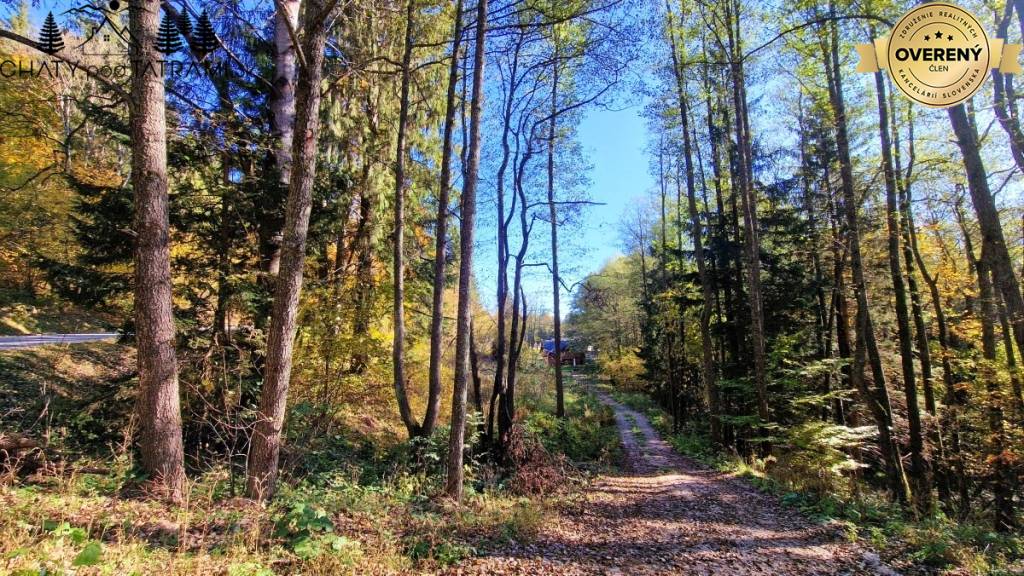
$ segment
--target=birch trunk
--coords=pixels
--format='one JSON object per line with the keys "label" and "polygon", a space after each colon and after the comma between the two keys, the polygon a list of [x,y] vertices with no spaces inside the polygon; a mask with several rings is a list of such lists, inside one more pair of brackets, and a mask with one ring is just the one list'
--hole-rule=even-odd
{"label": "birch trunk", "polygon": [[[296,113],[296,50],[289,29],[298,31],[301,0],[280,0],[275,11],[274,44],[274,63],[273,86],[269,99],[272,127],[274,138],[273,159],[279,183],[283,190],[288,188],[292,173],[294,132]],[[266,271],[273,278],[279,274],[283,233],[278,228],[282,223],[271,218],[264,240],[264,255]]]}

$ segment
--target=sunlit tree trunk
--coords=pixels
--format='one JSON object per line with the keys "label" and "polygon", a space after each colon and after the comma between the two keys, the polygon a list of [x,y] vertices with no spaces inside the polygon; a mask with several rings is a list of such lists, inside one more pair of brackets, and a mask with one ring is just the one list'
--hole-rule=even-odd
{"label": "sunlit tree trunk", "polygon": [[306,60],[299,72],[296,93],[296,113],[295,132],[298,136],[293,143],[294,168],[289,187],[280,269],[276,285],[268,338],[266,366],[258,416],[250,446],[247,492],[251,498],[264,499],[273,494],[277,480],[282,431],[284,423],[304,269],[305,252],[312,201],[312,193],[316,172],[320,122],[321,81],[329,23],[334,16],[325,12],[325,0],[308,0],[303,20],[303,40],[301,48]]}
{"label": "sunlit tree trunk", "polygon": [[[842,196],[846,219],[851,269],[857,303],[857,310],[855,323],[856,345],[851,378],[874,417],[879,434],[879,444],[886,467],[886,475],[892,493],[901,502],[907,502],[908,491],[896,445],[892,436],[892,410],[885,382],[885,375],[870,313],[860,242],[859,205],[855,192],[839,55],[837,24],[833,20],[826,29],[824,42],[825,68],[829,94],[836,130],[835,138],[840,168]],[[871,368],[874,390],[869,390],[864,380],[864,364],[865,360]]]}
{"label": "sunlit tree trunk", "polygon": [[[296,110],[296,50],[289,29],[298,31],[301,0],[281,0],[276,3],[273,40],[274,52],[273,85],[269,95],[268,103],[271,113],[271,127],[274,139],[272,156],[279,184],[282,190],[287,190],[291,179],[293,159],[293,145]],[[276,216],[279,206],[267,206],[268,216],[261,229],[262,258],[265,272],[272,278],[278,274],[280,266],[282,233],[280,228],[283,223]],[[281,200],[276,196],[271,200]]]}
{"label": "sunlit tree trunk", "polygon": [[[849,241],[839,230],[838,221],[842,218],[830,200],[828,208],[831,228],[833,267],[833,285],[830,309],[834,310],[834,325],[836,336],[836,350],[839,358],[846,361],[841,367],[839,373],[839,389],[847,390],[851,382],[852,367],[850,363],[853,347],[851,343],[849,328],[850,324],[850,315],[845,274],[847,256],[849,252]],[[833,421],[841,425],[846,425],[845,409],[842,398],[837,397],[833,404]],[[831,197],[831,191],[829,169],[825,170],[826,196]]]}
{"label": "sunlit tree trunk", "polygon": [[[704,381],[705,400],[708,406],[711,438],[717,444],[721,444],[720,413],[716,366],[714,362],[714,347],[711,334],[710,322],[714,303],[714,286],[708,271],[703,248],[702,227],[696,201],[693,162],[692,163],[693,145],[690,136],[690,115],[683,71],[681,67],[670,4],[666,3],[668,18],[668,31],[672,56],[673,71],[676,81],[677,103],[683,134],[683,158],[685,170],[687,201],[691,227],[691,235],[702,293],[702,305],[700,317],[700,326],[702,349],[702,374]],[[682,221],[678,225],[682,230]]]}
{"label": "sunlit tree trunk", "polygon": [[443,136],[441,170],[438,200],[438,210],[436,219],[432,311],[430,333],[430,354],[428,400],[427,408],[422,427],[422,433],[427,436],[431,435],[435,429],[440,409],[442,369],[443,329],[443,311],[445,280],[447,233],[447,222],[450,198],[454,127],[458,107],[457,98],[457,90],[459,67],[459,56],[462,33],[462,0],[455,0],[455,19],[449,68]]}
{"label": "sunlit tree trunk", "polygon": [[[939,501],[948,501],[951,492],[950,473],[945,467],[946,457],[945,440],[942,429],[942,422],[938,420],[932,370],[932,359],[921,297],[914,270],[919,269],[925,282],[929,282],[928,271],[917,254],[912,205],[912,178],[916,157],[912,108],[908,107],[908,166],[903,169],[899,130],[896,120],[896,108],[892,92],[889,92],[889,98],[893,136],[894,165],[897,178],[896,183],[899,196],[900,222],[903,252],[909,290],[912,304],[911,309],[915,327],[918,353],[920,359],[925,406],[932,421],[928,436],[932,444],[935,482],[939,492]],[[941,310],[941,301],[936,299],[934,305]],[[949,358],[944,358],[944,370]],[[945,355],[945,345],[941,344]]]}
{"label": "sunlit tree trunk", "polygon": [[480,159],[480,126],[482,113],[485,45],[487,13],[487,0],[478,0],[477,9],[472,98],[470,117],[470,137],[468,151],[469,159],[461,201],[460,260],[459,296],[457,318],[456,349],[456,369],[453,396],[445,492],[448,497],[458,500],[462,499],[464,478],[463,463],[465,436],[467,390],[471,374],[469,355],[471,331],[471,301],[473,246],[476,205],[476,191]]}
{"label": "sunlit tree trunk", "polygon": [[411,77],[411,64],[413,49],[414,9],[414,0],[408,0],[406,5],[405,20],[405,36],[403,52],[395,166],[395,190],[393,236],[393,337],[392,350],[393,372],[393,384],[401,418],[410,437],[420,435],[420,425],[412,413],[407,394],[405,376],[405,331],[404,308],[405,265],[404,252],[406,179],[405,168],[407,152],[407,135],[409,119],[409,97]]}
{"label": "sunlit tree trunk", "polygon": [[911,311],[915,329],[917,350],[921,367],[922,387],[924,394],[925,407],[931,417],[936,416],[936,404],[932,371],[932,362],[921,296],[915,273],[916,263],[914,256],[910,230],[912,214],[909,190],[912,185],[912,179],[915,157],[912,108],[908,117],[909,151],[908,164],[905,171],[903,167],[899,128],[896,121],[897,115],[895,101],[891,91],[888,98],[891,115],[890,120],[893,137],[893,159],[896,178],[896,186],[899,196],[901,243],[907,280],[907,287],[911,302]]}
{"label": "sunlit tree trunk", "polygon": [[895,308],[897,319],[897,329],[909,428],[909,440],[911,456],[911,464],[909,475],[914,505],[919,513],[927,513],[931,507],[931,486],[927,464],[924,454],[924,444],[913,355],[913,336],[911,330],[906,288],[902,271],[900,242],[901,234],[899,223],[900,217],[896,186],[896,177],[893,163],[888,104],[885,89],[885,81],[881,71],[874,73],[879,122],[879,134],[882,153],[883,175],[886,193],[886,213],[889,269],[895,295]]}
{"label": "sunlit tree trunk", "polygon": [[176,353],[171,280],[164,77],[150,65],[163,57],[156,51],[156,39],[160,17],[160,0],[138,0],[129,5],[129,26],[131,35],[136,41],[131,44],[132,58],[135,68],[131,77],[129,114],[132,160],[131,178],[134,196],[134,229],[136,233],[134,299],[136,339],[140,389],[136,406],[140,430],[139,443],[143,466],[157,491],[172,501],[182,500],[185,480],[177,359]]}
{"label": "sunlit tree trunk", "polygon": [[561,282],[558,255],[558,223],[555,199],[554,165],[556,138],[556,128],[558,113],[558,90],[560,67],[557,36],[554,41],[555,49],[552,67],[552,80],[550,102],[551,114],[548,138],[547,175],[547,194],[551,231],[551,264],[554,333],[556,360],[554,368],[556,399],[556,415],[560,418],[565,417],[563,379],[561,356],[563,346],[562,335],[560,300],[560,286]]}

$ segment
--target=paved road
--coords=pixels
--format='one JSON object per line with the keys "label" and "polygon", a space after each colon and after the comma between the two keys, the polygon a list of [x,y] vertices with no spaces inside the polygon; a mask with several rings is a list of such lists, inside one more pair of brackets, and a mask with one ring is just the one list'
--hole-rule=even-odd
{"label": "paved road", "polygon": [[98,341],[113,340],[119,337],[119,333],[85,333],[81,334],[47,334],[16,336],[0,336],[0,350],[27,348],[49,345],[64,345]]}

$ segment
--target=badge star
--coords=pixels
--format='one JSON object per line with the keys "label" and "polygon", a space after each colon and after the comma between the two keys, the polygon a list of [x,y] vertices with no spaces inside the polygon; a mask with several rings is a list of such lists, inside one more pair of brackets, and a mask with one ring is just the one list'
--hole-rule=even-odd
{"label": "badge star", "polygon": [[930,36],[926,35],[924,38],[925,41],[930,41]]}
{"label": "badge star", "polygon": [[943,36],[941,31],[936,31],[935,33],[935,37],[940,40]]}

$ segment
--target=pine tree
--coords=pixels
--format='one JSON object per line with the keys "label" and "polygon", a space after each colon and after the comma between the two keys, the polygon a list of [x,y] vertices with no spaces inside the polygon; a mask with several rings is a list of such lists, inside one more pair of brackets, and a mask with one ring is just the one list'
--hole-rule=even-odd
{"label": "pine tree", "polygon": [[207,11],[205,9],[199,17],[192,45],[194,51],[199,54],[201,58],[214,51],[219,46],[216,34],[210,21]]}
{"label": "pine tree", "polygon": [[161,21],[157,36],[157,50],[166,55],[172,54],[182,48],[182,43],[177,28],[170,18],[165,14]]}
{"label": "pine tree", "polygon": [[178,22],[178,28],[182,36],[187,38],[191,36],[193,31],[193,26],[190,18],[186,10],[182,10]]}
{"label": "pine tree", "polygon": [[57,25],[51,11],[46,18],[40,33],[39,44],[39,49],[48,54],[53,54],[63,49],[64,45],[61,32]]}

